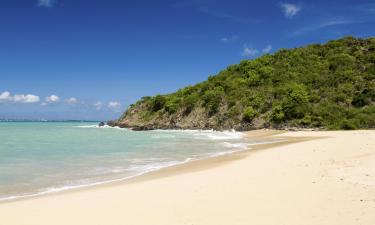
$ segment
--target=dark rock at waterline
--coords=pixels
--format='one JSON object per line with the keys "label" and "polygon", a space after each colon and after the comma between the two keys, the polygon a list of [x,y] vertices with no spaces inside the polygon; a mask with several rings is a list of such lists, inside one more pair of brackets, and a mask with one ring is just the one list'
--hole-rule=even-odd
{"label": "dark rock at waterline", "polygon": [[113,127],[119,125],[114,121],[109,121],[108,120],[107,125]]}
{"label": "dark rock at waterline", "polygon": [[133,131],[142,131],[153,130],[156,128],[149,126],[135,126],[131,128]]}
{"label": "dark rock at waterline", "polygon": [[104,122],[100,122],[98,126],[101,127],[105,126],[105,123]]}

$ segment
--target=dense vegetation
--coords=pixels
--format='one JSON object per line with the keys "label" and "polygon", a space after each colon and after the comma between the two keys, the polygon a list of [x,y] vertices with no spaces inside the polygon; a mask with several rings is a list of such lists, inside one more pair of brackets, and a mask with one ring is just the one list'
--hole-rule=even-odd
{"label": "dense vegetation", "polygon": [[114,125],[151,128],[204,128],[245,130],[266,127],[282,128],[289,127],[318,127],[328,129],[344,129],[375,128],[375,38],[361,39],[347,37],[339,40],[334,40],[322,45],[316,44],[294,49],[282,49],[272,55],[268,54],[253,60],[245,60],[236,65],[232,65],[215,76],[210,76],[207,81],[181,89],[174,93],[166,95],[159,95],[152,97],[145,97],[130,107],[127,111]]}

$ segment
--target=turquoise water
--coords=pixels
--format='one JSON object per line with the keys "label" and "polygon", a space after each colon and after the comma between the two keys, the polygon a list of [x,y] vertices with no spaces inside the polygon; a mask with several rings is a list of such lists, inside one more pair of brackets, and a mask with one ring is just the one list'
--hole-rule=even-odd
{"label": "turquoise water", "polygon": [[105,127],[100,129],[95,123],[61,122],[0,122],[0,200],[6,200],[19,198],[27,196],[35,196],[75,188],[122,180],[165,167],[183,163],[193,160],[215,156],[243,149],[253,142],[244,139],[241,133],[231,132],[197,131],[144,131],[138,132],[125,129]]}

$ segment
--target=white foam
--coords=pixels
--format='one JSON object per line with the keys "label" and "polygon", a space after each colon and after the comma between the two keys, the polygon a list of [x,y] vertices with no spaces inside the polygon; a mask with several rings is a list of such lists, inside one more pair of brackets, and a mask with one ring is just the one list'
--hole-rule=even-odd
{"label": "white foam", "polygon": [[225,140],[236,139],[240,139],[244,137],[244,134],[240,132],[237,132],[233,130],[222,131],[206,130],[154,130],[160,132],[179,133],[184,133],[193,135],[196,138],[202,139],[208,138],[214,140]]}
{"label": "white foam", "polygon": [[130,179],[141,175],[145,173],[140,173],[142,174],[138,174],[121,178],[117,179],[110,180],[80,185],[69,185],[58,187],[51,187],[49,188],[36,193],[30,194],[25,194],[17,195],[1,198],[0,197],[0,202],[4,201],[8,201],[26,198],[29,198],[41,196],[48,194],[58,193],[58,192],[76,189],[88,187],[98,186],[99,185],[106,184],[123,181],[129,179]]}
{"label": "white foam", "polygon": [[235,143],[223,142],[222,145],[229,148],[243,149],[247,149],[249,145],[250,144],[244,143]]}
{"label": "white foam", "polygon": [[173,138],[177,137],[175,136],[177,135],[167,134],[154,134],[156,135],[152,135],[151,138],[156,139]]}
{"label": "white foam", "polygon": [[[142,132],[150,132],[163,133],[163,135],[159,134],[159,135],[155,134],[150,137],[153,138],[157,139],[162,138],[173,138],[175,137],[174,133],[187,134],[191,134],[195,137],[201,139],[208,138],[214,140],[221,140],[240,139],[244,137],[244,134],[240,132],[236,132],[235,130],[217,131],[211,130],[172,130],[174,129],[169,130],[165,130],[157,129],[158,130],[144,131]],[[107,125],[102,126],[94,125],[79,125],[81,126],[76,126],[74,127],[81,128],[86,128],[113,129],[117,129],[121,130],[132,131],[131,129],[125,128],[121,128],[117,126],[112,127]],[[169,135],[164,135],[165,133],[169,133]]]}
{"label": "white foam", "polygon": [[105,125],[101,126],[97,125],[82,125],[78,126],[74,126],[74,127],[79,128],[92,128],[107,129],[113,129],[126,130],[130,131],[130,129],[126,128],[121,128],[117,126],[111,127],[113,126]]}
{"label": "white foam", "polygon": [[[129,168],[123,170],[138,172],[135,174],[131,175],[121,178],[103,181],[77,185],[68,185],[57,187],[51,187],[40,191],[40,192],[29,194],[28,193],[1,198],[0,197],[0,202],[5,201],[17,200],[18,199],[29,198],[41,196],[48,194],[58,193],[58,192],[76,189],[101,185],[124,181],[144,174],[162,169],[168,167],[186,163],[195,159],[193,158],[188,158],[183,161],[173,161],[165,162],[150,164],[142,166],[133,166]],[[115,174],[118,171],[114,170]]]}
{"label": "white foam", "polygon": [[80,128],[96,128],[99,126],[97,125],[81,125],[79,126],[75,126],[73,127]]}
{"label": "white foam", "polygon": [[171,161],[167,162],[164,162],[154,163],[142,165],[136,165],[130,166],[127,170],[127,171],[138,172],[149,172],[161,169],[162,168],[163,168],[176,165],[183,163],[183,161]]}

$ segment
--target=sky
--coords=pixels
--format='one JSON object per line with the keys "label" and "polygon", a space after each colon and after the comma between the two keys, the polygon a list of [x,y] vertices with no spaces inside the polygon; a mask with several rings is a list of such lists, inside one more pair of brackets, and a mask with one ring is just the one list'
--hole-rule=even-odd
{"label": "sky", "polygon": [[228,66],[246,59],[253,59],[265,54],[271,54],[281,48],[292,48],[314,43],[321,43],[346,36],[365,37],[375,36],[375,1],[347,0],[284,1],[216,0],[140,0],[136,1],[112,0],[0,0],[0,119],[36,119],[59,120],[71,119],[84,120],[109,120],[118,118],[127,107],[141,97],[174,92],[180,88],[206,80],[209,75],[214,75]]}

